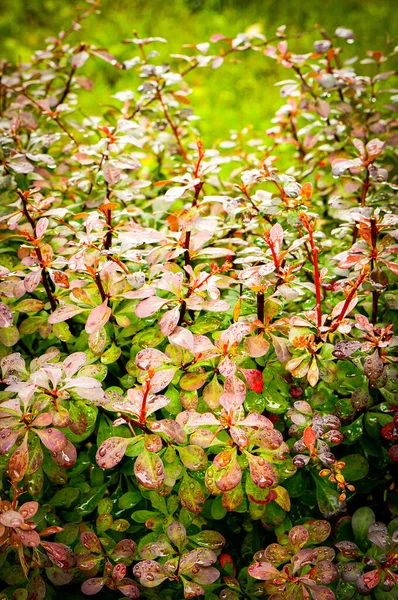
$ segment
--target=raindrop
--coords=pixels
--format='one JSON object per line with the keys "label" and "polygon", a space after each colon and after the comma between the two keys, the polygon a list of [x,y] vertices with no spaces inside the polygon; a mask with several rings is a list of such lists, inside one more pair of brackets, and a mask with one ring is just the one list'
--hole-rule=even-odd
{"label": "raindrop", "polygon": [[99,456],[104,457],[106,454],[106,449],[104,448],[100,448],[98,452]]}

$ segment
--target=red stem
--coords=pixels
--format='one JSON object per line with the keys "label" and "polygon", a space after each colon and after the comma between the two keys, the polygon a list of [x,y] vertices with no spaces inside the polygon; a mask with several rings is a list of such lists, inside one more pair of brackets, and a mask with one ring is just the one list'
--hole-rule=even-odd
{"label": "red stem", "polygon": [[341,311],[335,322],[331,326],[329,330],[330,333],[336,330],[344,318],[345,315],[350,303],[355,295],[359,287],[366,277],[367,271],[368,270],[364,269],[348,295],[345,301]]}

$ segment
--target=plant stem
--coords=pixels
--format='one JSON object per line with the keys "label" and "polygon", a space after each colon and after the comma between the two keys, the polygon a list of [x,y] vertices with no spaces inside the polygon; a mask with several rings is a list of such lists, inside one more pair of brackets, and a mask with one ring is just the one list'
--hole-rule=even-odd
{"label": "plant stem", "polygon": [[264,295],[262,292],[258,292],[257,295],[257,319],[263,323],[264,323]]}
{"label": "plant stem", "polygon": [[366,171],[366,175],[363,184],[361,192],[361,207],[364,207],[365,205],[367,192],[370,185],[369,169],[367,167]]}
{"label": "plant stem", "polygon": [[72,80],[74,74],[77,68],[73,67],[72,67],[64,90],[59,100],[56,105],[56,107],[62,104],[65,100],[69,93]]}
{"label": "plant stem", "polygon": [[329,330],[330,334],[331,333],[336,330],[344,318],[348,308],[357,291],[359,287],[366,277],[368,269],[363,269],[357,281],[352,288],[345,301],[341,311],[336,320],[331,326]]}
{"label": "plant stem", "polygon": [[[38,245],[35,247],[38,260],[41,266],[41,280],[50,304],[52,312],[56,311],[57,306],[57,302],[51,290],[50,284],[48,279],[48,275],[41,251],[40,246]],[[28,210],[27,199],[28,196],[18,189],[17,192],[22,202],[22,210],[25,216],[33,229],[33,234],[35,231],[35,224],[34,220],[30,214]]]}
{"label": "plant stem", "polygon": [[184,160],[188,161],[188,157],[184,148],[181,141],[180,136],[177,125],[176,126],[170,117],[161,92],[160,87],[157,91],[157,96],[161,105],[164,116],[171,128],[175,137],[180,153]]}
{"label": "plant stem", "polygon": [[97,272],[96,271],[94,279],[103,302],[106,300],[107,296],[104,289],[100,278],[100,274]]}
{"label": "plant stem", "polygon": [[321,289],[321,279],[319,270],[318,255],[319,251],[316,245],[314,238],[314,222],[309,222],[307,217],[304,214],[301,218],[303,225],[307,231],[309,236],[309,240],[312,253],[312,262],[314,270],[314,282],[316,294],[316,305],[317,323],[318,331],[322,325],[322,320],[321,297],[322,292]]}
{"label": "plant stem", "polygon": [[106,212],[106,219],[108,227],[108,230],[105,239],[104,246],[105,250],[109,250],[111,248],[112,244],[112,212],[110,208],[108,208]]}
{"label": "plant stem", "polygon": [[[375,258],[373,258],[377,256],[377,226],[375,217],[371,217],[370,221],[371,231],[372,256],[371,263],[371,267],[373,271],[375,264]],[[372,324],[375,325],[377,320],[378,308],[378,302],[380,293],[375,288],[372,292]]]}

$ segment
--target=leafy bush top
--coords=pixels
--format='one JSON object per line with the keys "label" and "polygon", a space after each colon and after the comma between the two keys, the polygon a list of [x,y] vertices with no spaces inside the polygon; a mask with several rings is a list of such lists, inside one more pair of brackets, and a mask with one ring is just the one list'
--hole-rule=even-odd
{"label": "leafy bush top", "polygon": [[[16,69],[4,61],[0,83],[1,195],[0,340],[1,344],[0,459],[3,475],[0,509],[0,575],[7,586],[1,598],[24,600],[55,598],[60,585],[64,599],[100,593],[100,597],[188,598],[204,595],[208,600],[268,597],[272,600],[345,600],[371,594],[380,600],[397,596],[397,495],[393,477],[398,455],[396,339],[393,329],[396,294],[398,218],[395,213],[396,90],[389,88],[393,72],[385,63],[394,58],[394,50],[369,51],[356,72],[355,59],[345,60],[341,44],[353,41],[353,32],[341,26],[332,36],[315,27],[317,39],[303,55],[304,41],[293,40],[282,26],[271,39],[254,32],[229,39],[219,34],[160,65],[155,47],[160,38],[126,40],[133,48],[131,59],[122,64],[105,50],[69,41],[84,19],[99,6],[91,1],[69,29],[48,40],[47,48]],[[220,68],[225,60],[249,51],[261,53],[288,69],[290,79],[281,82],[282,105],[266,135],[254,136],[247,129],[210,148],[203,148],[189,98],[191,73],[200,68]],[[78,95],[91,91],[93,83],[84,76],[84,63],[98,57],[139,84],[96,103],[105,106],[101,118],[81,113]]]}

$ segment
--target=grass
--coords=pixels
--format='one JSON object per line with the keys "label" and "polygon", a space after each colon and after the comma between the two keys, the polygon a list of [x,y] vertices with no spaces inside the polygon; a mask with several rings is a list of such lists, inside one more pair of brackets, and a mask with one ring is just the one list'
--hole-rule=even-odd
{"label": "grass", "polygon": [[[181,53],[183,44],[191,44],[206,41],[215,32],[233,36],[255,24],[266,36],[271,36],[279,25],[286,24],[290,32],[295,33],[311,29],[316,22],[332,33],[337,26],[353,27],[356,38],[355,43],[349,47],[343,40],[344,56],[362,55],[368,49],[384,48],[387,31],[392,38],[397,35],[397,22],[394,18],[394,0],[302,0],[258,0],[103,0],[101,14],[93,16],[76,38],[108,49],[118,57],[129,58],[135,53],[135,46],[122,44],[121,40],[131,37],[134,29],[141,37],[162,36],[168,40],[167,46],[158,43],[157,47],[165,59],[168,53]],[[228,130],[250,126],[260,133],[270,126],[270,120],[280,102],[279,89],[274,86],[275,81],[285,78],[284,68],[276,69],[275,64],[260,53],[246,53],[215,70],[207,69],[193,71],[190,82],[194,90],[191,99],[194,110],[204,120],[198,125],[206,143],[210,143],[226,137]],[[84,1],[62,0],[2,0],[2,11],[0,15],[0,55],[11,61],[27,61],[33,51],[45,45],[45,39],[68,25],[75,5],[82,5]],[[117,91],[135,86],[129,73],[118,72],[98,59],[85,68],[85,73],[93,79],[95,93],[83,96],[81,109],[94,114],[98,105],[109,102],[110,96]],[[302,49],[308,52],[308,40]],[[300,41],[294,45],[300,49]]]}

